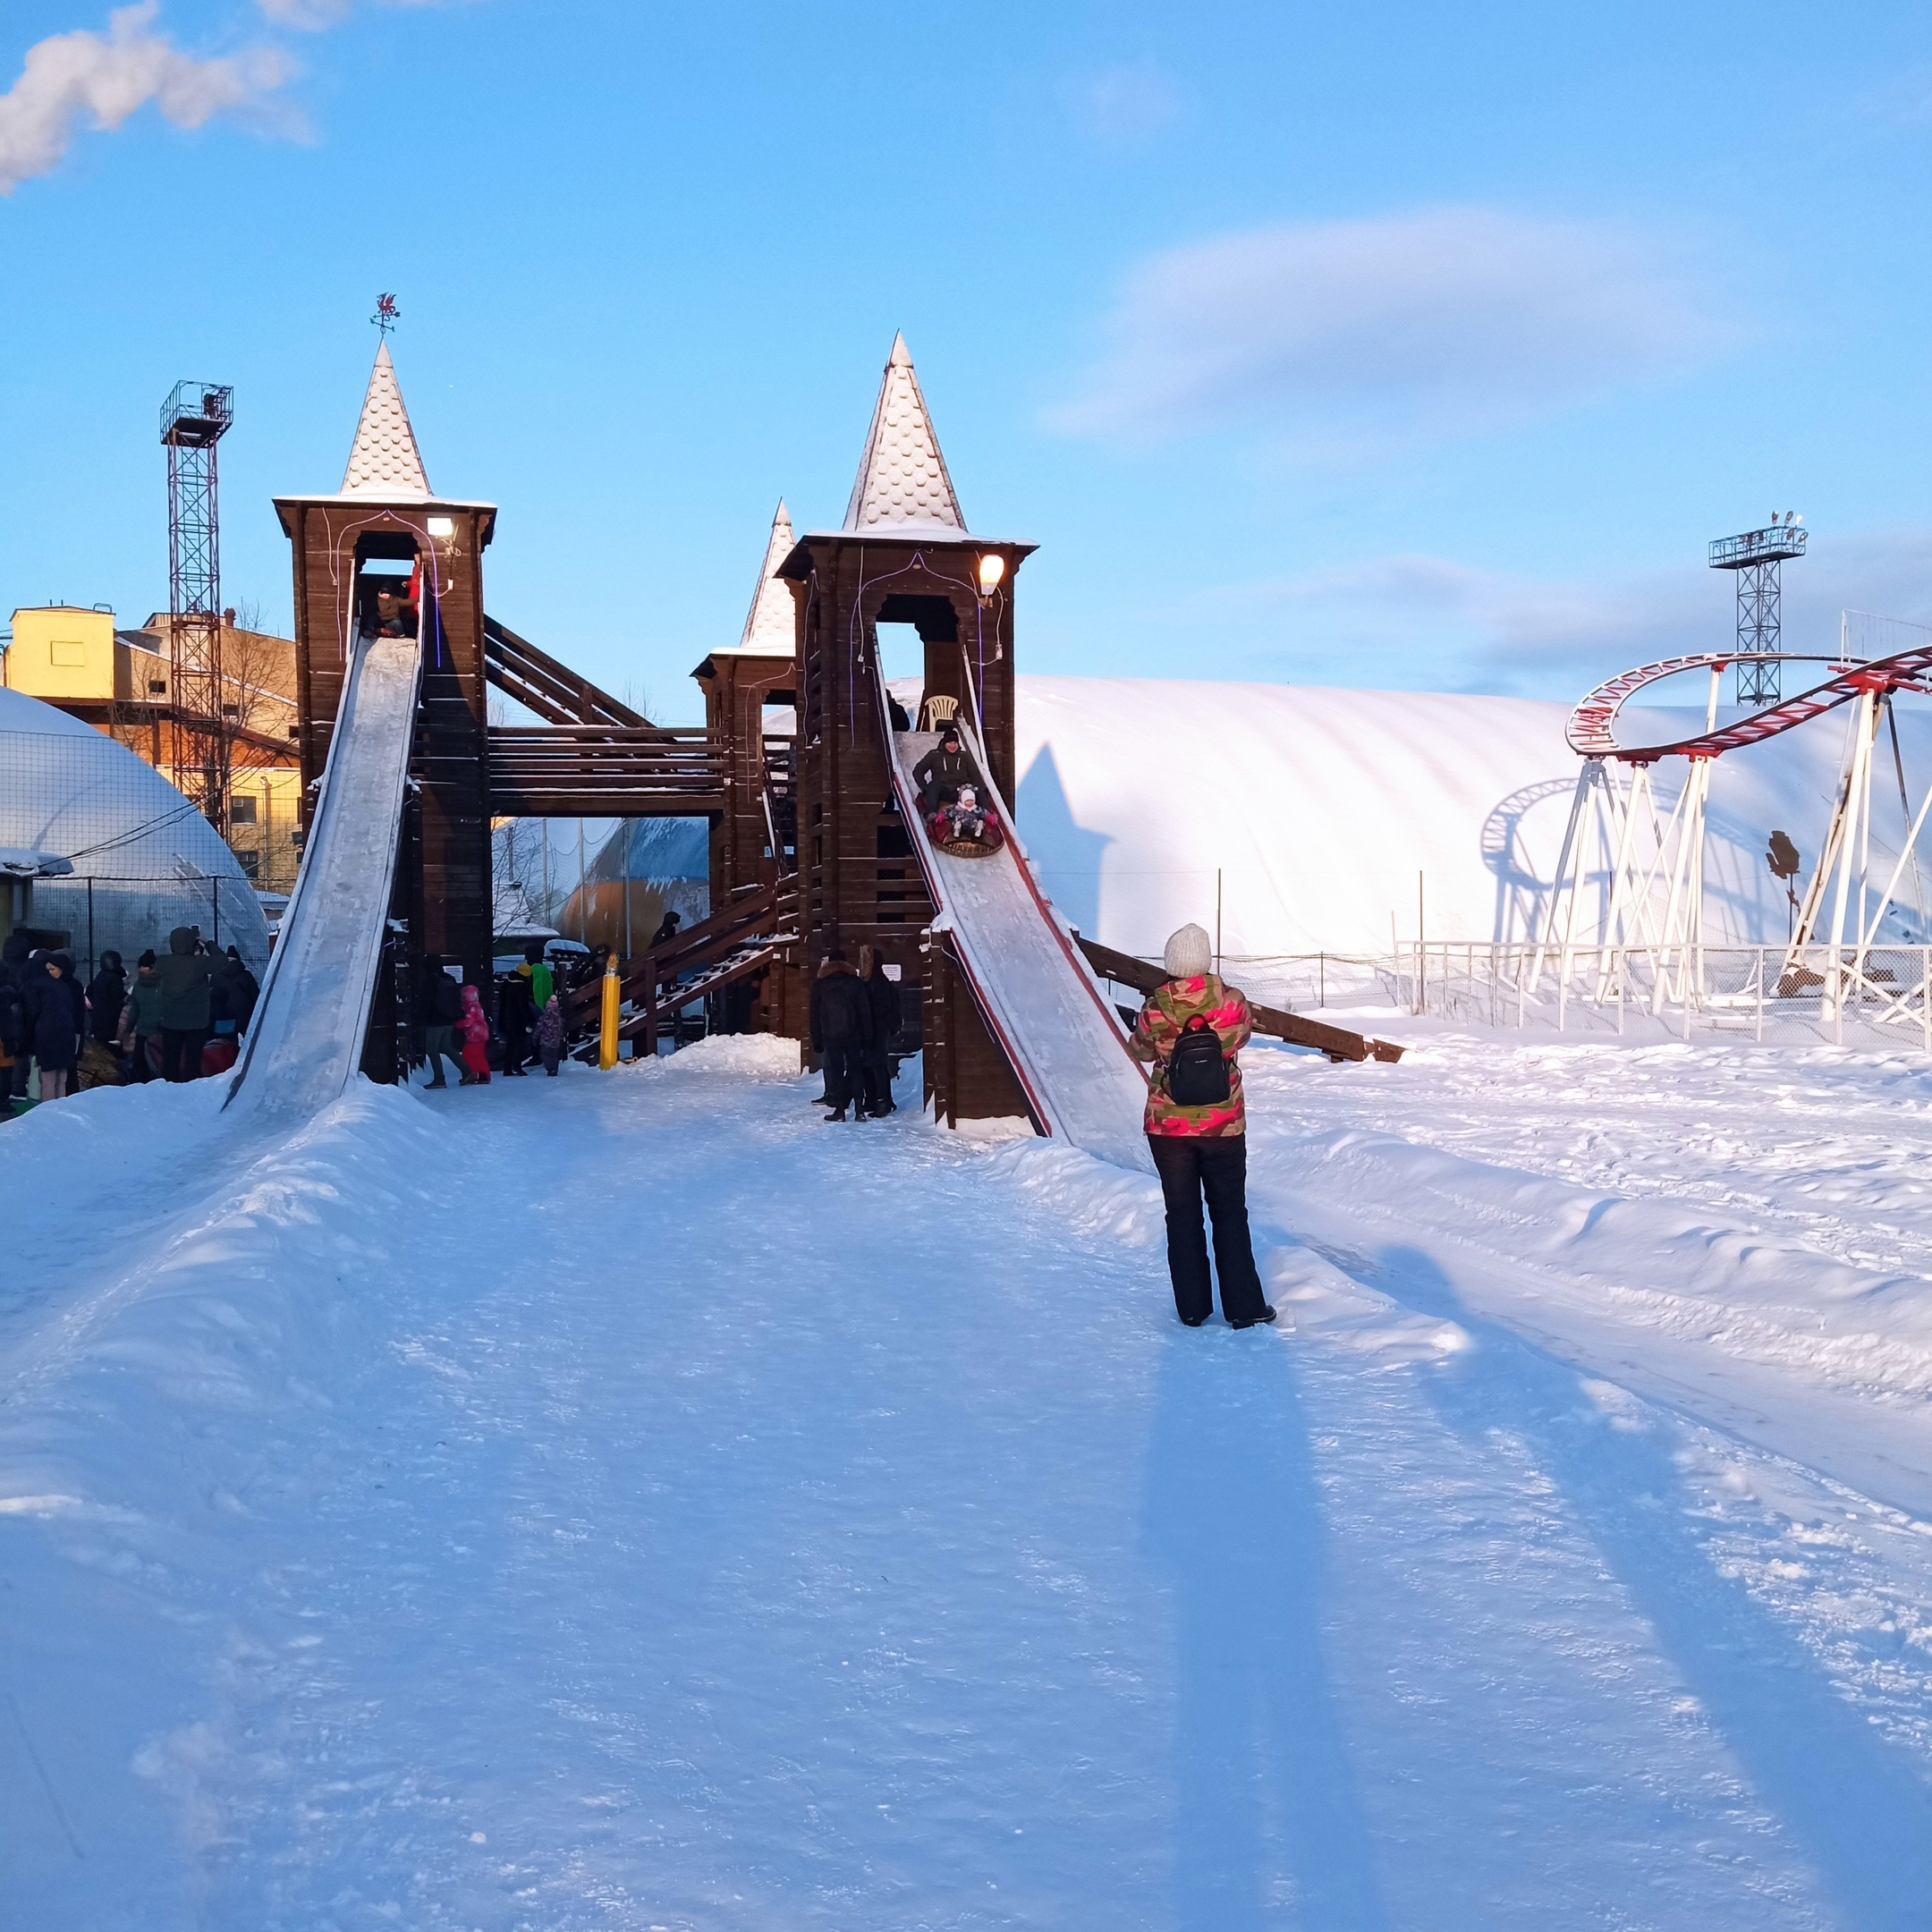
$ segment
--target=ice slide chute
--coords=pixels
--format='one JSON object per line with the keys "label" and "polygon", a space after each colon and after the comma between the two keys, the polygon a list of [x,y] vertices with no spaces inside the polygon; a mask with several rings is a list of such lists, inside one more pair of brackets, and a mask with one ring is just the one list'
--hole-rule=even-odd
{"label": "ice slide chute", "polygon": [[962,717],[960,727],[1006,834],[1005,844],[991,856],[963,858],[939,852],[926,835],[911,770],[938,734],[893,732],[881,680],[880,725],[891,747],[893,784],[935,909],[934,931],[947,933],[982,1013],[1006,1055],[1040,1124],[1049,1134],[1119,1165],[1151,1172],[1142,1126],[1147,1082],[1126,1051],[1124,1031],[1071,932],[1037,887],[1009,806],[991,782],[984,750]]}
{"label": "ice slide chute", "polygon": [[225,1106],[242,1103],[293,1112],[312,1112],[339,1097],[360,1063],[372,993],[381,959],[422,674],[417,640],[379,637],[356,640],[300,869]]}

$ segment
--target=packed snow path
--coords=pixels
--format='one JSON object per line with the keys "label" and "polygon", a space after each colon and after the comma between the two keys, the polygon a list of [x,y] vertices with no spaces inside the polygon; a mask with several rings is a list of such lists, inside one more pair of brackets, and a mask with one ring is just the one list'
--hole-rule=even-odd
{"label": "packed snow path", "polygon": [[[761,1042],[717,1042],[650,1067],[418,1097],[358,1086],[310,1128],[253,1160],[214,1120],[215,1087],[83,1097],[7,1130],[0,1160],[69,1230],[0,1307],[0,1893],[21,1925],[184,1928],[1921,1928],[1932,1883],[1928,1527],[1522,1339],[1468,1255],[1444,1261],[1428,1225],[1319,1253],[1290,1230],[1362,1130],[1302,1131],[1295,1110],[1396,1106],[1394,1085],[1341,1087],[1318,1061],[1251,1055],[1277,1140],[1260,1178],[1265,1269],[1299,1331],[1180,1330],[1165,1284],[1154,1184],[1047,1142],[977,1145],[913,1120],[827,1126]],[[108,1237],[89,1157],[89,1141],[133,1132],[148,1149],[128,1233]]]}

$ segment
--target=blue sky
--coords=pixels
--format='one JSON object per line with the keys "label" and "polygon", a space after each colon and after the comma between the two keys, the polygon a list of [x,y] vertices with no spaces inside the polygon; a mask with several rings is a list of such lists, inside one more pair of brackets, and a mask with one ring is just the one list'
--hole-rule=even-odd
{"label": "blue sky", "polygon": [[239,420],[223,451],[225,594],[287,622],[289,565],[269,496],[336,487],[373,348],[373,297],[394,289],[405,318],[394,351],[434,485],[503,506],[486,574],[494,614],[614,688],[641,688],[667,722],[696,715],[691,665],[737,636],[775,498],[806,528],[839,521],[893,331],[904,328],[971,525],[1042,544],[1018,580],[1021,668],[1572,695],[1598,674],[1728,637],[1730,580],[1703,568],[1704,540],[1796,507],[1815,531],[1812,555],[1787,569],[1786,643],[1826,642],[1843,605],[1932,619],[1927,372],[1932,17],[1923,7],[1237,5],[535,5],[524,0],[189,0],[111,13],[86,0],[15,0],[0,28],[0,223],[7,288],[0,599],[106,601],[137,618],[165,600],[165,486],[157,406],[178,377],[233,382]]}

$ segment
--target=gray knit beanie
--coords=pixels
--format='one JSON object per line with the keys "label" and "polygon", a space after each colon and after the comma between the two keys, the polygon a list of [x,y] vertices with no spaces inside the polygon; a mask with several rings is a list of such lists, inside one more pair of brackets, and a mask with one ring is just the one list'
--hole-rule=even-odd
{"label": "gray knit beanie", "polygon": [[1199,925],[1190,923],[1176,930],[1167,940],[1164,956],[1164,969],[1171,978],[1182,979],[1205,976],[1211,968],[1211,950],[1209,936]]}

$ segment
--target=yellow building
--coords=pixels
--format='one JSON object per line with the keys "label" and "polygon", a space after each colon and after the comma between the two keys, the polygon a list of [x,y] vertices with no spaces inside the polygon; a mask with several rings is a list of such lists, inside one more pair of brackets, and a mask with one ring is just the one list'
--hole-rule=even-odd
{"label": "yellow building", "polygon": [[[116,630],[111,607],[58,605],[14,610],[11,640],[0,655],[0,684],[46,701],[96,727],[164,772],[173,767],[174,723],[165,614],[156,614],[139,630]],[[286,893],[292,887],[300,856],[300,775],[296,761],[295,654],[293,641],[236,624],[233,610],[223,613],[221,708],[230,736],[230,847],[260,891]]]}
{"label": "yellow building", "polygon": [[0,662],[0,683],[49,702],[67,699],[113,701],[124,675],[111,608],[57,606],[14,611],[13,640]]}

